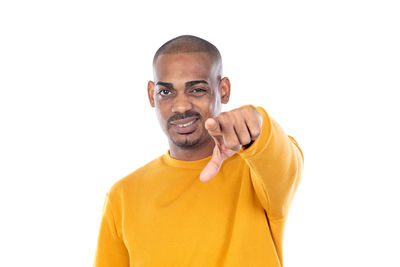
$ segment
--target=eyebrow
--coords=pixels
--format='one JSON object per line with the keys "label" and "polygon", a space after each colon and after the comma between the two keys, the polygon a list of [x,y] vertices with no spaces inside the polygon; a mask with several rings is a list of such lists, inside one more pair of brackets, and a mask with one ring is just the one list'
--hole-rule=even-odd
{"label": "eyebrow", "polygon": [[[209,83],[207,81],[203,80],[192,80],[194,81],[189,81],[185,83],[185,87],[187,88],[200,83],[204,83],[208,85]],[[156,83],[156,85],[160,85],[165,87],[169,89],[173,89],[173,85],[172,83],[162,82],[160,81]]]}
{"label": "eyebrow", "polygon": [[156,85],[160,85],[165,87],[169,89],[173,89],[173,87],[172,83],[160,82],[160,81],[156,83]]}
{"label": "eyebrow", "polygon": [[208,85],[208,82],[204,80],[193,80],[195,81],[190,81],[185,83],[185,87],[190,87],[197,84],[202,83],[204,83]]}

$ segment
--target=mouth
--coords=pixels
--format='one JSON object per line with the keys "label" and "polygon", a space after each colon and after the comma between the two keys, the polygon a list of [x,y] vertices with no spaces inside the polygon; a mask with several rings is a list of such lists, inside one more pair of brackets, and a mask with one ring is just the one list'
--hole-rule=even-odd
{"label": "mouth", "polygon": [[193,133],[196,129],[200,120],[199,121],[199,118],[190,117],[192,118],[187,118],[182,120],[178,120],[171,122],[172,127],[178,134],[182,134],[185,135]]}

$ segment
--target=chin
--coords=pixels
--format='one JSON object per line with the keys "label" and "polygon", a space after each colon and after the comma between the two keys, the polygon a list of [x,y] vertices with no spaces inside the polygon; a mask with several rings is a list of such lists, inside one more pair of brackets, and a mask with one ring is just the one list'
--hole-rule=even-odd
{"label": "chin", "polygon": [[171,140],[177,147],[184,148],[191,148],[195,147],[199,144],[200,140],[200,138],[192,139],[194,138],[181,138],[177,139],[171,138]]}
{"label": "chin", "polygon": [[195,134],[192,133],[187,136],[181,136],[183,135],[177,136],[171,136],[170,139],[177,147],[184,148],[193,148],[197,146],[200,142],[201,140],[201,136],[190,136]]}
{"label": "chin", "polygon": [[199,142],[201,140],[197,139],[195,140],[188,140],[180,141],[172,140],[173,142],[177,147],[190,149],[191,148],[195,148]]}

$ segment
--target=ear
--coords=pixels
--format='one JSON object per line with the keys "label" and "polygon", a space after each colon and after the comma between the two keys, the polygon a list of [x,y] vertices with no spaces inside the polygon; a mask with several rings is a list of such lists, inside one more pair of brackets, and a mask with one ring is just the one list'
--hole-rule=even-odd
{"label": "ear", "polygon": [[148,96],[150,104],[153,108],[155,107],[154,98],[154,82],[152,81],[148,81],[147,89],[148,93]]}
{"label": "ear", "polygon": [[229,80],[227,77],[223,77],[225,78],[222,78],[219,84],[219,87],[221,99],[221,103],[226,104],[229,102],[230,92],[231,85]]}

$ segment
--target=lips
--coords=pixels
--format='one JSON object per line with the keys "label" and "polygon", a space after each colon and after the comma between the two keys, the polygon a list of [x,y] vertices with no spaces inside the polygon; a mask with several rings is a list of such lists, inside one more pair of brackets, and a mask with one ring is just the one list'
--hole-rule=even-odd
{"label": "lips", "polygon": [[171,124],[173,129],[180,134],[187,134],[191,133],[195,131],[199,122],[199,118],[195,117],[190,117],[188,118],[184,118],[186,119],[172,121]]}

